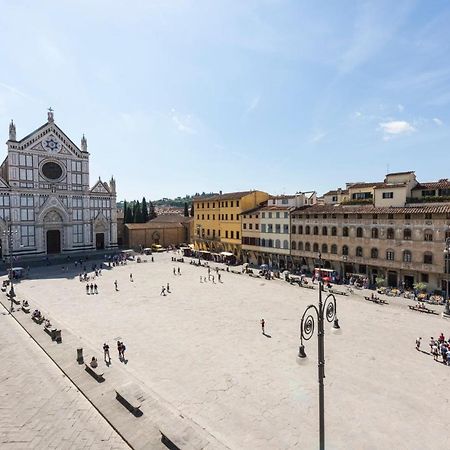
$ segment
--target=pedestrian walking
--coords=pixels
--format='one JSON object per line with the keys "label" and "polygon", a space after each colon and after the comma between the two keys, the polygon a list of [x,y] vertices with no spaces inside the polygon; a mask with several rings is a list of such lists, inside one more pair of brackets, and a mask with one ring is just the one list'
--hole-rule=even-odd
{"label": "pedestrian walking", "polygon": [[154,262],[154,257],[152,255],[151,262]]}
{"label": "pedestrian walking", "polygon": [[178,275],[181,275],[181,271],[179,266],[178,269]]}
{"label": "pedestrian walking", "polygon": [[118,285],[117,280],[114,281],[115,289],[117,292],[118,290]]}
{"label": "pedestrian walking", "polygon": [[94,293],[97,294],[98,294],[98,288],[97,284],[94,284]]}
{"label": "pedestrian walking", "polygon": [[161,291],[160,295],[166,296],[166,292],[165,292],[166,290],[164,286],[163,285]]}
{"label": "pedestrian walking", "polygon": [[416,340],[416,350],[420,350],[421,340],[423,338],[419,337]]}
{"label": "pedestrian walking", "polygon": [[174,266],[173,269],[173,274],[176,275],[176,270]]}
{"label": "pedestrian walking", "polygon": [[215,278],[213,274],[212,277],[212,282],[215,283]]}
{"label": "pedestrian walking", "polygon": [[119,341],[117,341],[117,346],[119,357],[120,362],[122,359],[122,343]]}
{"label": "pedestrian walking", "polygon": [[104,343],[103,348],[104,354],[104,358],[105,362],[109,362],[110,363],[111,361],[109,349],[109,345],[106,343]]}
{"label": "pedestrian walking", "polygon": [[89,295],[89,284],[87,284],[86,287],[86,294]]}
{"label": "pedestrian walking", "polygon": [[120,351],[122,359],[123,362],[125,359],[124,353],[125,353],[126,348],[123,342],[121,342],[121,346]]}
{"label": "pedestrian walking", "polygon": [[265,334],[265,321],[263,317],[260,322],[261,323],[262,333],[263,334]]}
{"label": "pedestrian walking", "polygon": [[435,345],[435,341],[433,336],[432,338],[431,336],[429,345],[430,347],[430,354],[432,354],[432,350],[434,345]]}
{"label": "pedestrian walking", "polygon": [[90,285],[90,293],[93,294],[94,292],[94,287],[92,283]]}
{"label": "pedestrian walking", "polygon": [[130,282],[133,282],[133,277],[131,273],[130,274]]}
{"label": "pedestrian walking", "polygon": [[446,364],[447,356],[448,349],[446,343],[444,342],[442,342],[439,349],[440,351],[441,357],[442,355],[442,360],[443,364]]}
{"label": "pedestrian walking", "polygon": [[167,293],[170,293],[170,287],[168,282],[167,285],[166,289]]}
{"label": "pedestrian walking", "polygon": [[221,282],[221,275],[222,274],[218,273],[218,280],[220,284]]}
{"label": "pedestrian walking", "polygon": [[431,352],[433,356],[434,360],[434,361],[438,361],[439,352],[438,347],[435,343],[432,348],[432,352]]}

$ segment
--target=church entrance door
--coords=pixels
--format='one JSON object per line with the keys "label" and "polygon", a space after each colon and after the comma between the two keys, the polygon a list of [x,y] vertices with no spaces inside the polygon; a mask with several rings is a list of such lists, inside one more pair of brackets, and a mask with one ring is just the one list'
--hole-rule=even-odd
{"label": "church entrance door", "polygon": [[47,233],[47,254],[51,254],[60,253],[61,251],[61,240],[60,231],[58,230],[48,230]]}
{"label": "church entrance door", "polygon": [[99,250],[104,249],[105,245],[105,238],[104,233],[96,233],[96,249]]}

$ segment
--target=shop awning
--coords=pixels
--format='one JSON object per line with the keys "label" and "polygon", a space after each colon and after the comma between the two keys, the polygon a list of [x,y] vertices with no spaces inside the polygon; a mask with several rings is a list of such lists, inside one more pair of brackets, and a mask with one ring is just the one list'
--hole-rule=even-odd
{"label": "shop awning", "polygon": [[223,256],[234,256],[233,253],[229,252],[221,252],[220,254]]}

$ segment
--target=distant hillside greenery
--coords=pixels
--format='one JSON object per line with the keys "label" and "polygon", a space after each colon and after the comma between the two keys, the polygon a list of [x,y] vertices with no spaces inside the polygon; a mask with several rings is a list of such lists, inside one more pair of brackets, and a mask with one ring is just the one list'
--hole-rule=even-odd
{"label": "distant hillside greenery", "polygon": [[183,208],[186,202],[189,206],[190,205],[192,204],[192,200],[194,197],[203,196],[215,195],[215,193],[207,193],[203,192],[200,194],[201,193],[196,193],[193,195],[186,195],[183,197],[178,197],[173,199],[167,198],[163,198],[152,202],[156,206],[169,206]]}
{"label": "distant hillside greenery", "polygon": [[155,207],[162,207],[167,206],[172,207],[183,208],[185,217],[194,215],[193,202],[193,198],[207,196],[216,195],[218,194],[213,192],[207,193],[203,192],[201,193],[196,193],[193,195],[186,195],[183,197],[179,197],[172,199],[168,198],[164,198],[154,201],[150,201],[147,203],[144,197],[141,203],[138,200],[117,202],[117,208],[124,210],[125,223],[143,223],[156,217]]}

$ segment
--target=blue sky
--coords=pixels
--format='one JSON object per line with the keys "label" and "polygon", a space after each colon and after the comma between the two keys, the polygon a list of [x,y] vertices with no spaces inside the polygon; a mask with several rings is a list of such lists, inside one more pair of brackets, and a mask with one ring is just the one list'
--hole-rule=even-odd
{"label": "blue sky", "polygon": [[450,147],[450,3],[441,1],[323,1],[247,0],[243,1],[199,0],[68,0],[64,1],[0,0],[0,134],[6,142],[10,118],[16,122],[19,139],[46,121],[46,108],[53,106],[57,124],[77,143],[85,132],[91,156],[91,181],[116,175],[119,199],[170,197],[204,191],[259,189],[275,194],[314,189],[321,193],[350,181],[379,180],[389,171],[415,170],[420,181],[449,177]]}

